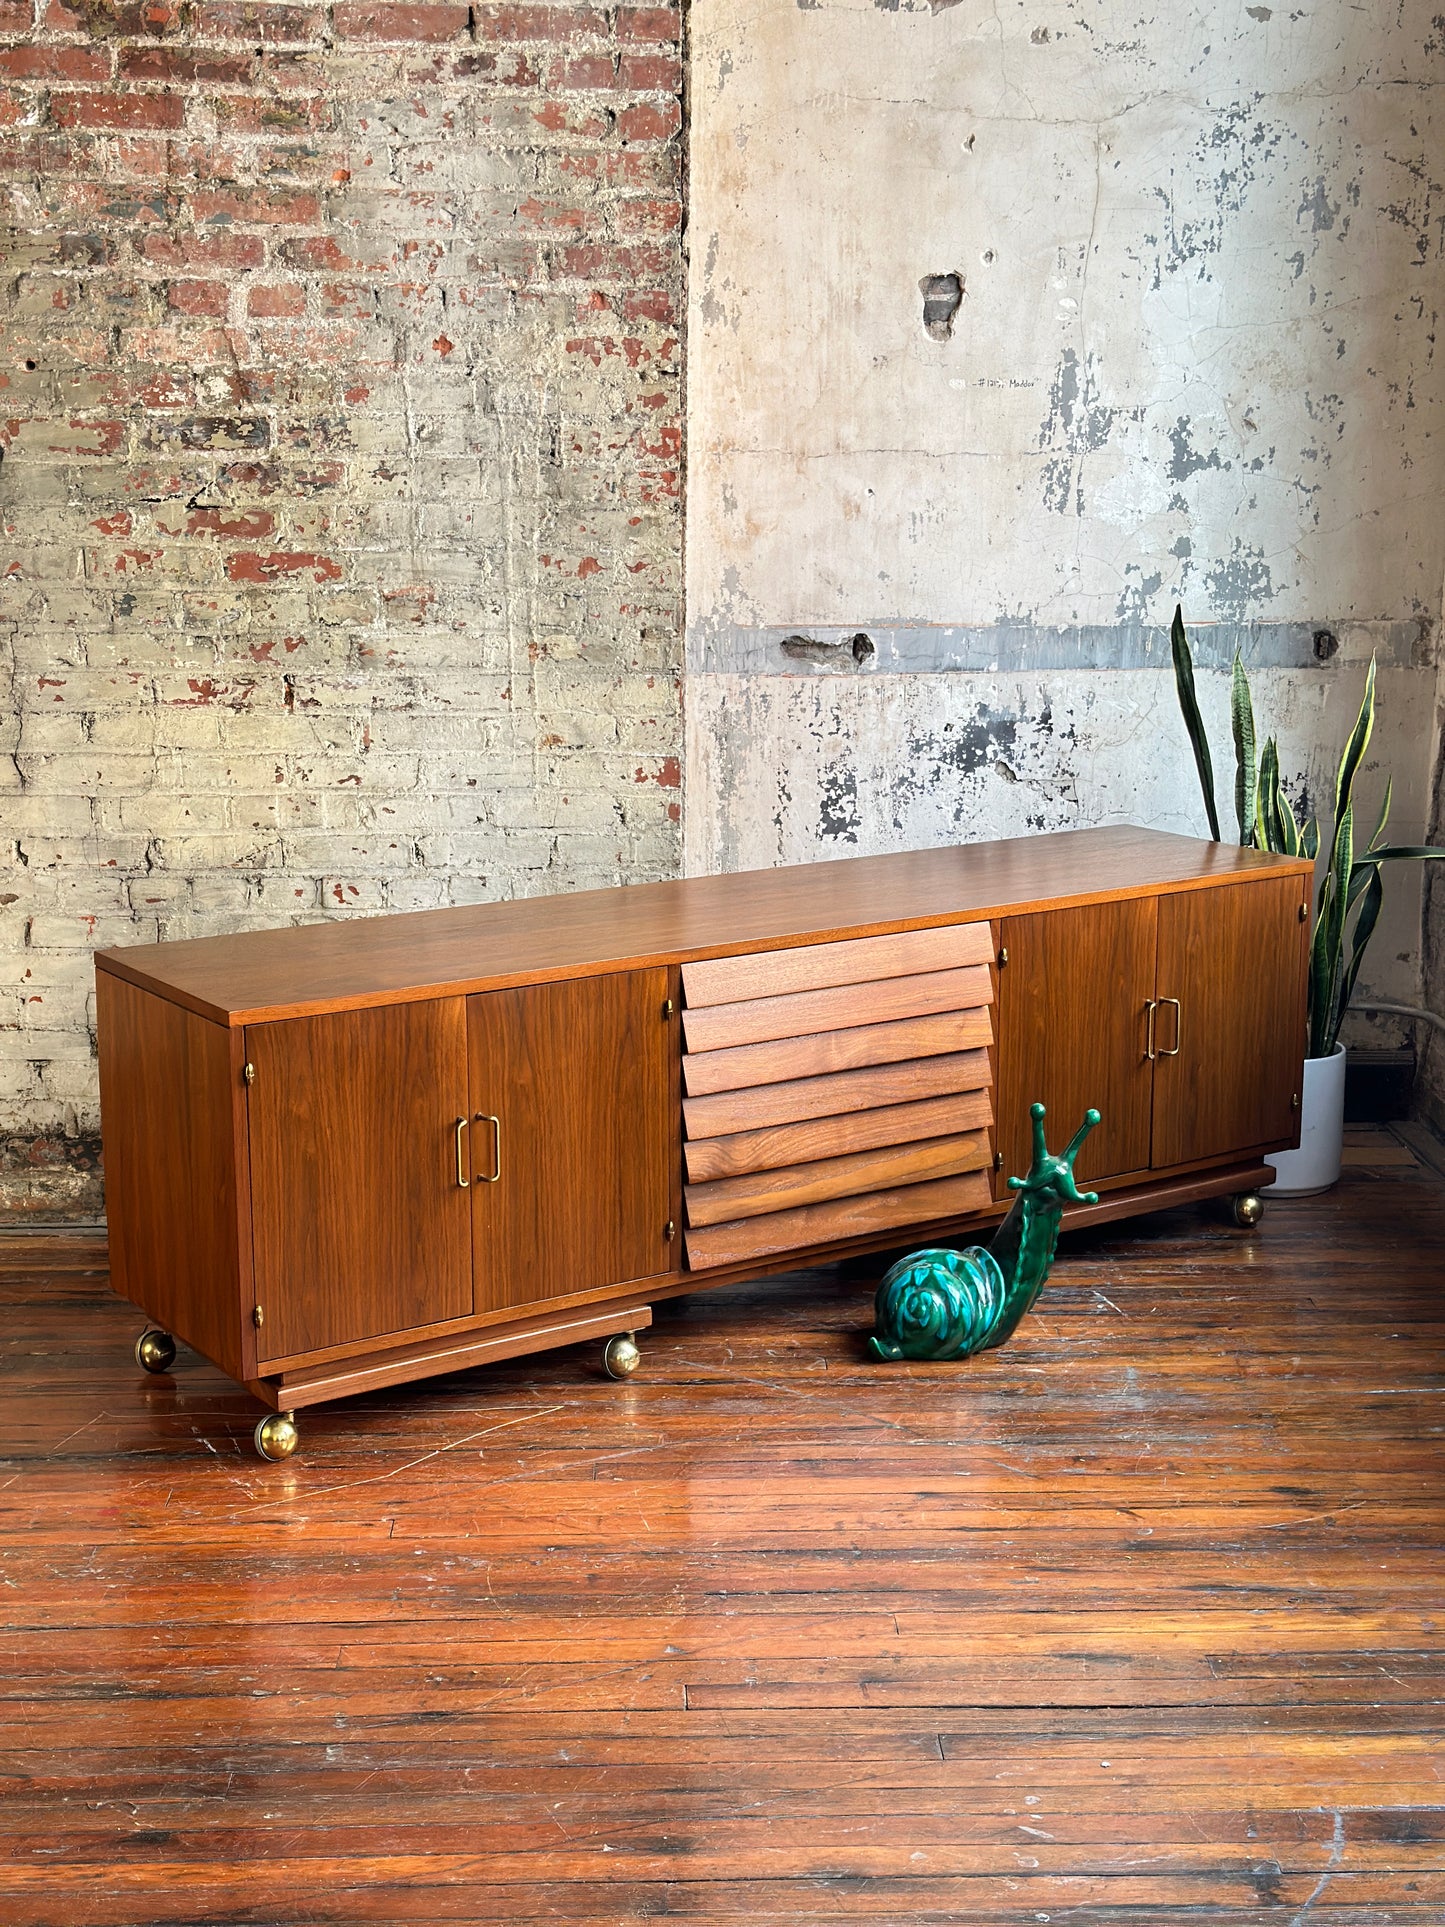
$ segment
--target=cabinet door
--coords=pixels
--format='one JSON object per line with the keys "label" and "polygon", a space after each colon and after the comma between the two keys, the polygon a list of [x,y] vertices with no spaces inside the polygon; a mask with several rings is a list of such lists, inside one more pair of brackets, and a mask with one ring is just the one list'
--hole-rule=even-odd
{"label": "cabinet door", "polygon": [[1056,1151],[1068,1141],[1092,1105],[1103,1117],[1081,1151],[1075,1168],[1079,1184],[1147,1169],[1150,1161],[1151,1067],[1145,1055],[1147,1011],[1155,980],[1155,899],[1141,899],[1047,912],[1004,920],[999,940],[1009,959],[999,972],[997,1143],[1003,1158],[995,1195],[1007,1197],[1006,1178],[1027,1172],[1032,1150],[1029,1108],[1036,1099],[1047,1107],[1049,1147]]}
{"label": "cabinet door", "polygon": [[475,995],[467,1000],[471,1103],[472,1226],[476,1308],[480,1312],[581,1292],[663,1272],[671,1262],[663,1227],[670,1215],[672,1116],[669,1094],[672,1026],[663,1018],[668,973],[656,968]]}
{"label": "cabinet door", "polygon": [[262,1361],[332,1348],[469,1315],[473,1309],[467,1195],[458,1185],[455,1125],[467,1113],[465,1000],[452,998],[249,1026],[246,1051],[256,1071],[248,1093],[256,1298],[265,1315],[257,1340]]}
{"label": "cabinet door", "polygon": [[1307,893],[1299,876],[1283,876],[1166,896],[1160,899],[1153,1148],[1153,1163],[1161,1168],[1293,1139],[1298,1126],[1294,1101],[1301,1090],[1305,1032],[1306,924],[1298,913]]}

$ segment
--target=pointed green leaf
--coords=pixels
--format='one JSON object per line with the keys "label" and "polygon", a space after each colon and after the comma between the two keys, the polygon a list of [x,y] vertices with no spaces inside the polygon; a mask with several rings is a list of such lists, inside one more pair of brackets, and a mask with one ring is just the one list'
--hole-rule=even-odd
{"label": "pointed green leaf", "polygon": [[1271,736],[1266,742],[1259,764],[1259,819],[1257,825],[1257,840],[1261,846],[1274,852],[1295,855],[1299,854],[1299,835],[1296,823],[1281,784],[1277,740]]}
{"label": "pointed green leaf", "polygon": [[1445,859],[1445,848],[1419,845],[1373,847],[1368,853],[1370,861],[1376,863],[1391,860],[1413,860],[1428,861]]}
{"label": "pointed green leaf", "polygon": [[1171,632],[1171,645],[1179,704],[1192,746],[1211,835],[1216,842],[1221,840],[1210,751],[1196,697],[1192,658],[1188,643],[1180,605],[1176,605]]}
{"label": "pointed green leaf", "polygon": [[1345,973],[1340,1003],[1342,1015],[1349,1007],[1364,954],[1375,929],[1383,899],[1383,883],[1378,866],[1370,866],[1370,880],[1361,903],[1352,934],[1351,956],[1349,966]]}
{"label": "pointed green leaf", "polygon": [[1383,834],[1390,812],[1392,800],[1393,780],[1392,776],[1387,778],[1386,789],[1379,817],[1367,848],[1374,849]]}
{"label": "pointed green leaf", "polygon": [[1353,809],[1347,805],[1336,831],[1313,947],[1310,994],[1311,1055],[1330,1055],[1337,1040],[1341,1014],[1339,1002],[1343,976],[1343,950],[1349,883],[1353,868]]}
{"label": "pointed green leaf", "polygon": [[1312,817],[1306,823],[1301,833],[1301,853],[1311,861],[1317,860],[1319,852],[1319,830],[1317,818]]}
{"label": "pointed green leaf", "polygon": [[1372,876],[1378,875],[1378,865],[1372,856],[1368,855],[1353,864],[1349,877],[1346,906],[1347,910],[1352,907],[1367,887]]}
{"label": "pointed green leaf", "polygon": [[1335,797],[1335,817],[1337,824],[1351,804],[1353,782],[1371,736],[1374,717],[1374,696],[1376,672],[1375,658],[1372,654],[1359,711],[1339,767]]}
{"label": "pointed green leaf", "polygon": [[1257,808],[1257,777],[1255,728],[1250,690],[1240,654],[1236,651],[1232,667],[1231,700],[1231,720],[1236,756],[1235,803],[1241,846],[1254,843]]}

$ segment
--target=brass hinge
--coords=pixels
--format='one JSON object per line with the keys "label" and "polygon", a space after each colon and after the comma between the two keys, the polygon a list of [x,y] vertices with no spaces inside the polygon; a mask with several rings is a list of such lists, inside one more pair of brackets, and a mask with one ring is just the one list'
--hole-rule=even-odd
{"label": "brass hinge", "polygon": [[1002,1152],[995,1152],[993,1159],[993,1169],[996,1171],[1002,1170],[1004,1161]]}
{"label": "brass hinge", "polygon": [[1298,919],[1302,924],[1307,920],[1308,912],[1308,907],[1305,903],[1301,903],[1298,907]]}
{"label": "brass hinge", "polygon": [[1297,1111],[1300,1107],[1300,1094],[1296,1092],[1291,1096],[1291,1109]]}
{"label": "brass hinge", "polygon": [[245,1082],[249,1085],[255,1084],[256,1076],[256,1068],[253,1062],[248,1062],[244,1065],[243,1074]]}
{"label": "brass hinge", "polygon": [[260,1304],[256,1304],[253,1308],[252,1315],[252,1320],[253,1324],[257,1329],[261,1329],[264,1324],[264,1309]]}
{"label": "brass hinge", "polygon": [[673,1220],[668,1220],[663,1228],[663,1233],[664,1241],[671,1242],[675,1234],[675,1224]]}
{"label": "brass hinge", "polygon": [[997,963],[1000,968],[1007,966],[1009,961],[1009,953],[1006,946],[1000,948],[997,955]]}
{"label": "brass hinge", "polygon": [[674,1001],[670,996],[664,999],[662,1010],[662,1015],[665,1020],[670,1019],[674,1013]]}

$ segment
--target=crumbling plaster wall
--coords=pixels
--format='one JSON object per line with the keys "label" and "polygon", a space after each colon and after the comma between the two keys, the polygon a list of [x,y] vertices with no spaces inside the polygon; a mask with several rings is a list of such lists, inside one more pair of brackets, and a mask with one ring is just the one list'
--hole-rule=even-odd
{"label": "crumbling plaster wall", "polygon": [[[1237,644],[1253,672],[1260,720],[1278,731],[1295,801],[1324,806],[1372,649],[1381,661],[1378,731],[1366,799],[1394,772],[1394,833],[1417,839],[1427,819],[1445,532],[1438,510],[1445,474],[1438,360],[1445,206],[1439,116],[1445,37],[1432,0],[1361,11],[1334,0],[1306,11],[1269,5],[1139,9],[1113,1],[807,0],[764,7],[696,0],[692,15],[689,422],[687,866],[700,872],[1125,819],[1204,834],[1204,818],[1168,671],[1167,624],[1177,597],[1190,619],[1230,822],[1226,666]],[[1419,995],[1419,879],[1397,872],[1367,974],[1379,995]],[[951,274],[964,288],[950,332],[936,296],[926,318],[922,282]]]}
{"label": "crumbling plaster wall", "polygon": [[[1423,1004],[1434,1013],[1445,1018],[1445,865],[1432,865],[1425,879]],[[1421,1065],[1416,1090],[1421,1109],[1440,1132],[1445,1133],[1445,1036],[1428,1026],[1413,1025]],[[1434,726],[1434,786],[1430,840],[1435,846],[1445,846],[1445,661],[1442,661],[1437,687]]]}
{"label": "crumbling plaster wall", "polygon": [[91,954],[94,947],[676,874],[681,852],[680,13],[669,5],[246,0],[0,0],[0,325],[6,352],[0,371],[0,811],[7,862],[0,897],[0,1205],[47,1216],[99,1207]]}

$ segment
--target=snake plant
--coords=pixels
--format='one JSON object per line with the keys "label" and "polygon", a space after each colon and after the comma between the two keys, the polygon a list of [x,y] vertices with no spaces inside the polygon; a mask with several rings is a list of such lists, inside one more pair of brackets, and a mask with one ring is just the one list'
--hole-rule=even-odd
{"label": "snake plant", "polygon": [[[1354,783],[1374,728],[1376,664],[1372,655],[1360,707],[1336,774],[1332,837],[1319,881],[1308,978],[1309,1056],[1331,1055],[1383,902],[1382,865],[1388,861],[1445,861],[1445,849],[1421,845],[1383,845],[1392,799],[1392,783],[1388,781],[1373,835],[1361,854],[1355,851]],[[1258,753],[1251,691],[1238,650],[1232,664],[1231,722],[1235,753],[1235,806],[1240,845],[1316,860],[1321,848],[1317,819],[1299,823],[1281,786],[1277,742],[1272,735]],[[1221,841],[1211,756],[1195,693],[1193,662],[1180,607],[1176,607],[1170,634],[1178,698],[1193,750],[1212,838]]]}

